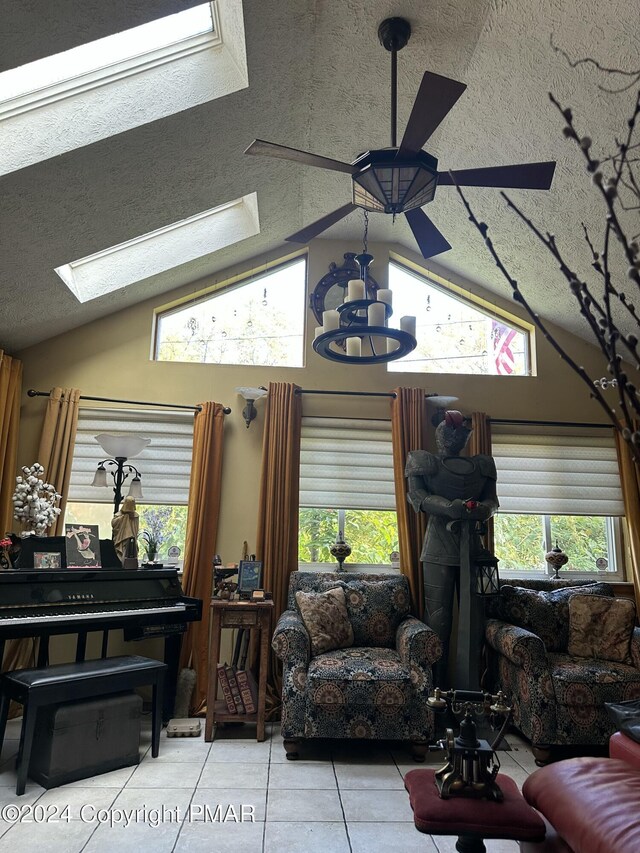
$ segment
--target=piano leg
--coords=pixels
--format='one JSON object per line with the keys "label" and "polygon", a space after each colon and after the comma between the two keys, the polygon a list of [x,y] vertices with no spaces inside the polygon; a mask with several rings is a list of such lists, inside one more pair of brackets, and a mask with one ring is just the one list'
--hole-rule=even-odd
{"label": "piano leg", "polygon": [[36,667],[41,668],[48,666],[49,662],[49,635],[41,635],[39,639],[37,660]]}
{"label": "piano leg", "polygon": [[164,685],[164,694],[162,714],[162,722],[166,725],[172,717],[175,703],[182,635],[180,632],[176,634],[171,634],[165,637],[164,656],[164,661],[168,667],[166,674],[166,679]]}
{"label": "piano leg", "polygon": [[87,631],[82,631],[78,633],[77,640],[76,649],[76,653],[75,662],[81,662],[85,660],[86,653]]}

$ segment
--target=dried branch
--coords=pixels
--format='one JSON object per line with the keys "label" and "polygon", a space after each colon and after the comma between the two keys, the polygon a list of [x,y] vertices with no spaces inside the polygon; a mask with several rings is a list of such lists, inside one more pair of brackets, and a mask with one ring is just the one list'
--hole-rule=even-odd
{"label": "dried branch", "polygon": [[[639,91],[622,140],[615,139],[615,152],[599,160],[592,154],[592,138],[578,132],[571,110],[562,107],[553,95],[548,96],[565,120],[563,135],[576,144],[584,160],[593,185],[603,205],[602,249],[598,250],[586,226],[582,223],[583,236],[590,256],[590,265],[598,280],[594,285],[578,275],[563,255],[555,235],[541,230],[506,193],[501,193],[506,202],[555,261],[591,332],[594,342],[603,354],[610,378],[592,378],[555,337],[532,307],[507,269],[489,236],[487,224],[478,220],[452,173],[452,179],[472,222],[481,235],[498,268],[512,289],[514,299],[521,304],[538,329],[564,362],[576,373],[627,443],[635,461],[640,466],[640,398],[636,383],[630,380],[629,369],[640,371],[640,352],[638,348],[640,333],[640,316],[634,305],[615,278],[614,252],[623,255],[628,283],[640,295],[640,247],[637,235],[628,235],[619,213],[640,210],[640,180],[636,171],[640,158],[634,155],[640,146],[634,139],[640,113]],[[608,93],[623,93],[640,80],[640,71],[629,72],[605,67],[591,58],[572,61],[565,51],[552,45],[571,65],[590,64],[600,71],[612,75],[618,74],[631,79],[628,84],[618,89],[601,86],[601,90]],[[617,407],[613,407],[602,392],[610,386],[617,390]],[[620,325],[619,317],[631,324],[633,331],[625,332]],[[629,367],[623,360],[622,353],[634,363]]]}

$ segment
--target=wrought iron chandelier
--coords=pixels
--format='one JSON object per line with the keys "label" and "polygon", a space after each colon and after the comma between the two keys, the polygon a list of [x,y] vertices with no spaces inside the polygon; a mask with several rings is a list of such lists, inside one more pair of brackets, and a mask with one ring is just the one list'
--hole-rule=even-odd
{"label": "wrought iron chandelier", "polygon": [[352,364],[384,363],[401,358],[416,348],[416,316],[405,316],[400,318],[399,328],[389,327],[388,322],[392,314],[392,290],[371,288],[368,284],[368,268],[374,258],[368,252],[368,212],[364,210],[364,224],[363,252],[355,257],[360,269],[360,278],[348,281],[346,299],[337,308],[323,311],[322,316],[323,325],[315,328],[313,350],[325,359]]}

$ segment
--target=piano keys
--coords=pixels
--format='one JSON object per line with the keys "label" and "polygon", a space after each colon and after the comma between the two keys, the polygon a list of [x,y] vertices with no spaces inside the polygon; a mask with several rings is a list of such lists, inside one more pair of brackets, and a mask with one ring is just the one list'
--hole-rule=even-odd
{"label": "piano keys", "polygon": [[[165,640],[164,658],[169,667],[163,717],[168,720],[173,712],[181,636],[188,623],[202,619],[202,600],[184,596],[175,568],[128,571],[107,569],[85,570],[39,570],[25,569],[0,573],[0,662],[6,640],[27,637],[40,637],[38,667],[48,664],[48,642],[51,635],[78,634],[76,660],[84,660],[87,632],[123,629],[125,639],[141,639],[147,636],[162,636]],[[106,632],[102,652],[106,656]]]}

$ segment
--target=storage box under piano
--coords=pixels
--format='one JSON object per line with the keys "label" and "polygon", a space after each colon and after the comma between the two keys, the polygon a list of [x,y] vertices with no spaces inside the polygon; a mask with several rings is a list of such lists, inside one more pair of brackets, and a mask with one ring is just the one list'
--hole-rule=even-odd
{"label": "storage box under piano", "polygon": [[28,776],[47,789],[92,776],[139,763],[140,723],[142,708],[142,698],[132,691],[97,698],[39,708]]}

